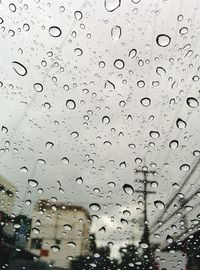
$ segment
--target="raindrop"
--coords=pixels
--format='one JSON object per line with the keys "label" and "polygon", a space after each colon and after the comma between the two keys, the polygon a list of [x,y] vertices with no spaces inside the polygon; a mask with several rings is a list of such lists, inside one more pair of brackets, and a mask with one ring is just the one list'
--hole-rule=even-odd
{"label": "raindrop", "polygon": [[173,140],[169,143],[169,147],[172,149],[176,149],[179,145],[179,142],[177,140]]}
{"label": "raindrop", "polygon": [[74,52],[76,56],[81,56],[83,53],[82,49],[78,48],[76,48],[75,47]]}
{"label": "raindrop", "polygon": [[183,164],[180,166],[180,170],[183,171],[189,171],[190,169],[190,165],[186,164]]}
{"label": "raindrop", "polygon": [[39,234],[40,232],[41,231],[37,228],[36,227],[32,228],[32,232],[35,234]]}
{"label": "raindrop", "polygon": [[179,129],[183,129],[186,128],[187,125],[185,121],[184,121],[180,118],[179,117],[176,121],[176,125]]}
{"label": "raindrop", "polygon": [[83,182],[83,181],[82,177],[78,177],[76,180],[77,185],[78,184],[82,184]]}
{"label": "raindrop", "polygon": [[129,58],[133,59],[137,54],[137,50],[135,49],[131,49],[133,50],[129,51],[129,55],[128,53]]}
{"label": "raindrop", "polygon": [[198,75],[194,75],[196,76],[193,76],[192,80],[196,82],[199,80],[199,76]]}
{"label": "raindrop", "polygon": [[109,12],[113,12],[115,10],[119,7],[120,7],[121,4],[121,0],[104,0],[104,5],[105,9]]}
{"label": "raindrop", "polygon": [[32,187],[37,187],[38,186],[38,182],[36,180],[32,179],[28,179],[28,184]]}
{"label": "raindrop", "polygon": [[21,167],[20,170],[22,173],[27,173],[28,172],[28,168],[26,167]]}
{"label": "raindrop", "polygon": [[145,86],[145,82],[142,80],[141,80],[137,82],[137,85],[139,88],[143,88]]}
{"label": "raindrop", "polygon": [[161,76],[164,76],[166,74],[166,70],[165,69],[161,67],[157,67],[156,69],[156,73]]}
{"label": "raindrop", "polygon": [[161,210],[163,210],[165,208],[165,204],[161,201],[159,200],[158,200],[154,201],[154,203],[155,207]]}
{"label": "raindrop", "polygon": [[102,119],[102,123],[106,124],[110,123],[110,118],[108,116],[104,116]]}
{"label": "raindrop", "polygon": [[134,149],[136,147],[135,144],[132,143],[128,145],[129,148]]}
{"label": "raindrop", "polygon": [[188,30],[188,28],[186,27],[182,27],[179,31],[180,35],[181,33],[182,35],[187,34]]}
{"label": "raindrop", "polygon": [[187,105],[192,108],[195,108],[199,106],[199,102],[194,98],[192,97],[188,97],[186,101]]}
{"label": "raindrop", "polygon": [[114,42],[115,41],[116,41],[120,39],[122,31],[121,32],[121,27],[117,25],[113,26],[113,27],[111,31],[111,36]]}
{"label": "raindrop", "polygon": [[126,162],[125,161],[120,163],[120,168],[125,169],[126,167]]}
{"label": "raindrop", "polygon": [[122,107],[124,107],[126,104],[126,102],[122,100],[122,101],[119,102],[119,106]]}
{"label": "raindrop", "polygon": [[1,127],[1,132],[5,134],[9,133],[8,132],[8,128],[4,126]]}
{"label": "raindrop", "polygon": [[79,137],[79,133],[75,131],[70,134],[72,137],[73,138],[78,138]]}
{"label": "raindrop", "polygon": [[56,26],[51,26],[49,29],[49,34],[53,37],[57,37],[61,36],[62,32],[60,28]]}
{"label": "raindrop", "polygon": [[66,102],[66,107],[71,110],[75,109],[76,105],[75,101],[71,99],[68,99]]}
{"label": "raindrop", "polygon": [[142,98],[140,101],[141,104],[146,107],[150,106],[151,102],[150,98],[144,97],[146,98]]}
{"label": "raindrop", "polygon": [[47,163],[46,162],[44,159],[38,159],[37,161],[38,163],[43,165]]}
{"label": "raindrop", "polygon": [[173,239],[169,234],[166,238],[166,242],[171,244],[173,241]]}
{"label": "raindrop", "polygon": [[200,151],[199,150],[195,150],[194,152],[193,150],[193,154],[195,157],[200,156]]}
{"label": "raindrop", "polygon": [[155,131],[150,131],[149,135],[150,135],[151,138],[156,139],[160,137],[160,136],[159,132]]}
{"label": "raindrop", "polygon": [[132,195],[134,192],[134,190],[132,186],[128,184],[124,184],[123,187],[124,192],[129,195]]}
{"label": "raindrop", "polygon": [[156,41],[158,45],[162,47],[166,47],[170,44],[171,40],[171,36],[170,38],[169,36],[164,34],[161,34],[157,36]]}
{"label": "raindrop", "polygon": [[67,157],[63,157],[62,159],[62,163],[65,164],[69,164],[69,161]]}
{"label": "raindrop", "polygon": [[178,15],[177,19],[178,21],[182,21],[184,17],[182,16],[184,15]]}
{"label": "raindrop", "polygon": [[11,12],[15,12],[16,11],[16,7],[12,2],[10,5],[9,3],[9,8]]}
{"label": "raindrop", "polygon": [[53,147],[54,145],[54,143],[53,143],[49,141],[48,143],[47,141],[45,145],[47,149],[49,149]]}
{"label": "raindrop", "polygon": [[151,182],[151,187],[153,188],[157,188],[158,186],[158,182],[154,181]]}
{"label": "raindrop", "polygon": [[140,245],[141,248],[146,249],[147,249],[149,245],[147,243],[141,242]]}
{"label": "raindrop", "polygon": [[71,241],[69,242],[67,242],[67,246],[69,247],[74,248],[76,247],[76,243]]}
{"label": "raindrop", "polygon": [[23,65],[20,63],[16,61],[11,62],[13,63],[13,68],[17,74],[21,76],[25,76],[27,74],[27,70],[24,65]]}
{"label": "raindrop", "polygon": [[174,189],[179,189],[180,187],[181,186],[177,183],[173,183],[172,186]]}
{"label": "raindrop", "polygon": [[115,85],[111,82],[108,80],[105,82],[104,88],[109,91],[111,91],[115,90]]}
{"label": "raindrop", "polygon": [[83,15],[81,11],[75,11],[74,16],[77,21],[80,21],[83,17]]}
{"label": "raindrop", "polygon": [[35,83],[33,86],[35,91],[38,92],[42,92],[43,90],[43,85],[39,83]]}
{"label": "raindrop", "polygon": [[23,23],[23,28],[25,31],[29,31],[30,29],[30,28],[29,24],[25,23],[24,25]]}
{"label": "raindrop", "polygon": [[113,182],[109,182],[107,184],[111,187],[113,188],[117,185]]}
{"label": "raindrop", "polygon": [[54,252],[52,253],[58,253],[60,251],[60,247],[55,245],[54,245],[50,247],[52,248],[50,249]]}
{"label": "raindrop", "polygon": [[93,203],[89,205],[90,209],[94,211],[99,211],[101,209],[100,205],[96,203]]}
{"label": "raindrop", "polygon": [[71,231],[72,230],[72,226],[68,224],[64,224],[66,225],[63,225],[64,229],[68,231]]}
{"label": "raindrop", "polygon": [[114,61],[114,66],[118,69],[123,69],[125,65],[124,61],[120,59],[118,59]]}

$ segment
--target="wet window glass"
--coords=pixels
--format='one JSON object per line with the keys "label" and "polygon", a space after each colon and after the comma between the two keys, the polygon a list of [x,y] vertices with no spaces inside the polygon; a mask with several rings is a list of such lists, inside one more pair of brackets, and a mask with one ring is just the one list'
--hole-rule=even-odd
{"label": "wet window glass", "polygon": [[200,270],[200,184],[199,180],[200,166],[200,0],[76,0],[0,0],[0,194],[0,269],[17,270],[115,270]]}

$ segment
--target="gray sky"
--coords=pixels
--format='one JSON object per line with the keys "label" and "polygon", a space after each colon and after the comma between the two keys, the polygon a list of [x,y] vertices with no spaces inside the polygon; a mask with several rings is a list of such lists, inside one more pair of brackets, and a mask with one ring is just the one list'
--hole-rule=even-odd
{"label": "gray sky", "polygon": [[[63,201],[78,205],[82,205],[88,209],[91,203],[99,203],[102,209],[97,212],[90,210],[90,214],[96,214],[101,218],[93,224],[94,232],[104,226],[107,233],[98,233],[99,242],[106,240],[123,243],[125,238],[130,239],[133,235],[139,240],[138,223],[142,218],[142,200],[136,192],[129,196],[123,190],[123,184],[131,184],[135,190],[141,186],[134,180],[143,176],[134,174],[134,169],[145,165],[157,171],[157,175],[149,177],[159,184],[149,188],[157,193],[149,196],[149,220],[151,224],[163,210],[156,207],[153,201],[160,200],[165,204],[176,191],[174,183],[181,184],[199,157],[192,154],[196,150],[200,150],[199,133],[200,129],[199,112],[199,28],[199,0],[139,1],[123,0],[116,10],[108,12],[118,6],[119,0],[95,1],[43,1],[12,2],[16,8],[4,0],[0,5],[3,22],[0,29],[1,42],[0,67],[2,85],[1,90],[1,126],[5,126],[8,130],[2,129],[1,135],[1,149],[0,158],[1,174],[12,182],[19,190],[18,206],[22,206],[25,213],[30,213],[36,199],[57,197],[59,201]],[[186,198],[199,188],[198,178],[199,168],[197,169],[182,192]],[[179,223],[177,215],[168,223],[170,230],[164,227],[158,240],[165,244],[167,235],[179,234],[179,229],[173,231],[170,225]],[[38,180],[37,188],[28,187],[31,192],[28,198],[33,202],[29,207],[21,203],[27,188],[28,179]],[[197,217],[197,209],[187,213],[189,227]],[[194,206],[200,201],[198,196],[186,205]],[[167,213],[172,213],[178,203],[177,198]],[[82,177],[84,183],[76,184],[77,177]],[[73,103],[66,104],[67,100],[73,100],[76,104],[73,110]],[[59,192],[58,180],[65,193]],[[125,209],[130,211],[130,217],[123,214]],[[128,219],[128,224],[121,223],[121,218]],[[42,195],[37,192],[38,188],[45,189]],[[53,142],[53,147],[49,148],[47,142]],[[178,144],[174,143],[169,146],[172,140],[177,140]],[[133,229],[132,219],[137,219]],[[63,162],[65,156],[70,163]],[[185,122],[176,122],[179,118]],[[45,160],[45,164],[41,164],[41,160]],[[16,213],[20,210],[16,205]],[[188,164],[191,168],[181,165]],[[109,182],[116,183],[113,187]],[[24,66],[28,72],[21,66],[17,62]]]}

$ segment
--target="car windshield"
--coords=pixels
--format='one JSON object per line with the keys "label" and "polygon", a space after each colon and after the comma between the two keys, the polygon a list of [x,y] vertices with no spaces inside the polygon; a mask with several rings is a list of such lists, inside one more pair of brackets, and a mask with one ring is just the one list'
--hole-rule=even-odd
{"label": "car windshield", "polygon": [[0,143],[0,269],[17,270],[22,269],[113,270],[159,270],[200,270],[200,184],[199,179],[200,163],[200,0],[194,0],[59,0],[0,0],[0,7]]}

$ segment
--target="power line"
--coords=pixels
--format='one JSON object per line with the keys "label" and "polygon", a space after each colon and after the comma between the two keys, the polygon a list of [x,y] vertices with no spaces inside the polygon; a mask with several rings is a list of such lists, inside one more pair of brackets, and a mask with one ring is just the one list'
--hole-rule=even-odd
{"label": "power line", "polygon": [[[155,225],[157,225],[158,222],[158,221],[162,220],[162,219],[164,215],[171,205],[172,203],[175,199],[178,193],[180,193],[185,185],[186,185],[193,173],[194,173],[200,162],[200,158],[199,158],[194,166],[187,176],[182,184],[178,190],[172,197],[166,205],[164,210],[163,211],[159,216],[154,222],[151,227],[154,228]],[[154,231],[159,227],[157,226],[156,227],[156,229]]]}

